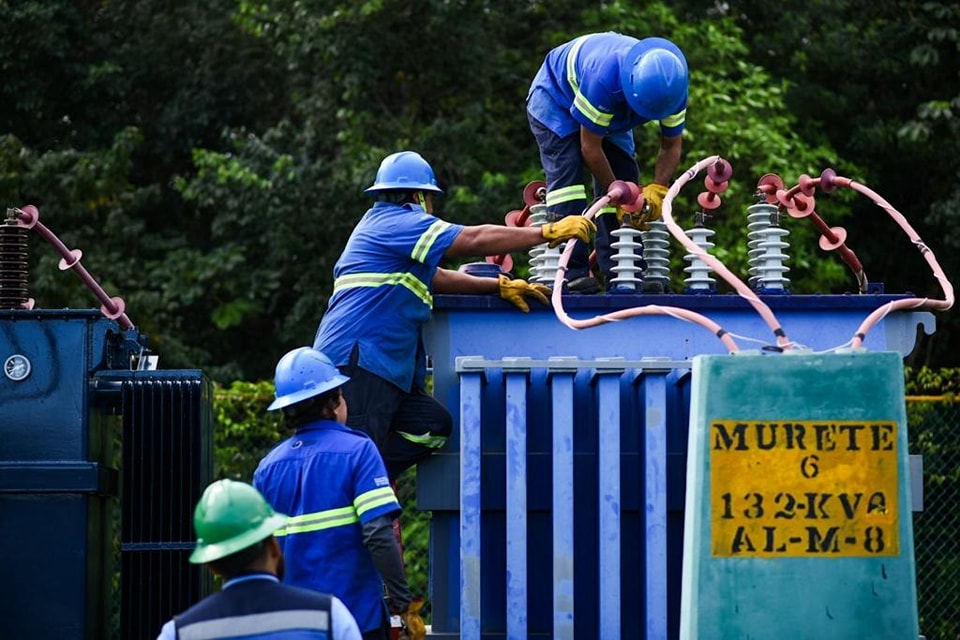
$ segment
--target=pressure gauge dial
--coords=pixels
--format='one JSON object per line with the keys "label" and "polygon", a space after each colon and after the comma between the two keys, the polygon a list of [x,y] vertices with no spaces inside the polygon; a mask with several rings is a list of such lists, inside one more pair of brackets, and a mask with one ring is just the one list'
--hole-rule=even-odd
{"label": "pressure gauge dial", "polygon": [[26,356],[19,354],[15,354],[10,356],[5,360],[3,368],[4,373],[10,380],[17,381],[22,381],[30,375],[32,368],[31,362]]}

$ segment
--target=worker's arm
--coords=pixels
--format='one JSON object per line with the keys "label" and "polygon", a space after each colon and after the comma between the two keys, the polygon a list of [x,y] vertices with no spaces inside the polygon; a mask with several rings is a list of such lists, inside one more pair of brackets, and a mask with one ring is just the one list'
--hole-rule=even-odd
{"label": "worker's arm", "polygon": [[412,596],[405,574],[401,552],[400,548],[393,530],[393,519],[388,516],[380,516],[362,525],[362,532],[363,542],[370,554],[372,559],[386,586],[391,610],[395,612],[405,612],[409,606]]}
{"label": "worker's arm", "polygon": [[[447,258],[489,255],[499,255],[528,249],[547,241],[552,248],[563,241],[575,238],[589,243],[596,231],[596,227],[592,221],[580,216],[571,216],[542,226],[522,227],[511,227],[487,224],[463,227],[457,237],[445,253]],[[476,291],[481,294],[486,291]]]}
{"label": "worker's arm", "polygon": [[605,193],[610,184],[616,179],[602,146],[604,136],[595,133],[581,125],[580,134],[581,154],[585,163],[602,188],[602,192]]}
{"label": "worker's arm", "polygon": [[499,284],[496,278],[474,276],[458,271],[442,268],[438,268],[431,283],[431,287],[434,293],[441,294],[494,294],[499,292]]}
{"label": "worker's arm", "polygon": [[451,246],[445,251],[445,256],[449,258],[492,255],[499,255],[516,251],[527,250],[545,241],[540,227],[510,227],[499,225],[485,224],[464,227]]}
{"label": "worker's arm", "polygon": [[682,134],[674,137],[662,137],[659,151],[655,162],[653,182],[660,185],[669,186],[677,169],[681,158],[682,140]]}

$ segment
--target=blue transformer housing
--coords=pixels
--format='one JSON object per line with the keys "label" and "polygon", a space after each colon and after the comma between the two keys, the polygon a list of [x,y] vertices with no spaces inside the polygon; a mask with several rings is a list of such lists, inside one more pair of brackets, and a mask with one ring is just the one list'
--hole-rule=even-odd
{"label": "blue transformer housing", "polygon": [[211,591],[212,583],[204,570],[185,562],[193,545],[191,509],[212,475],[212,396],[209,381],[198,371],[133,370],[145,350],[145,338],[135,330],[124,330],[97,310],[0,310],[0,537],[0,543],[7,551],[2,565],[6,588],[0,603],[4,639],[59,640],[70,638],[154,638],[165,620]]}
{"label": "blue transformer housing", "polygon": [[0,609],[7,638],[46,638],[91,637],[91,633],[104,633],[112,611],[108,568],[114,541],[110,538],[111,500],[119,491],[119,477],[113,444],[115,421],[93,402],[92,372],[121,366],[129,368],[131,355],[139,353],[141,345],[97,311],[0,311],[0,364],[4,364],[4,375],[0,375],[0,430],[3,444],[0,454],[0,542],[9,551],[3,565],[8,584]]}
{"label": "blue transformer housing", "polygon": [[[417,507],[431,512],[430,569],[433,638],[678,638],[691,359],[698,354],[726,354],[725,345],[706,329],[666,315],[645,316],[576,332],[560,323],[549,307],[535,307],[528,315],[491,296],[437,296],[426,345],[433,365],[434,395],[453,412],[456,427],[447,447],[419,465]],[[898,295],[819,296],[763,296],[793,341],[819,351],[846,345],[866,315]],[[733,334],[775,342],[768,326],[744,298],[728,295],[564,296],[564,306],[571,317],[587,318],[620,309],[654,304],[682,307],[703,314]],[[924,311],[890,314],[868,334],[863,346],[870,351],[894,351],[906,356],[913,349],[919,325],[929,334],[935,330],[933,315]],[[741,393],[762,393],[763,379]]]}

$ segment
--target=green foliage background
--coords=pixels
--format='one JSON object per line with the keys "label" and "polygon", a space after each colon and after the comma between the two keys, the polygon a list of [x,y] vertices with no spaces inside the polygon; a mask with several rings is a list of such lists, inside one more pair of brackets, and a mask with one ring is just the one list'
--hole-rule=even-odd
{"label": "green foliage background", "polygon": [[[209,0],[112,0],[90,3],[61,0],[0,1],[0,198],[7,207],[36,204],[46,225],[84,255],[84,264],[110,295],[119,295],[166,368],[200,368],[220,383],[268,378],[282,352],[311,341],[332,289],[332,267],[353,225],[369,204],[362,194],[383,155],[411,147],[428,157],[448,195],[438,208],[445,218],[462,223],[498,222],[519,205],[524,184],[543,176],[522,107],[530,80],[549,48],[581,33],[600,30],[670,37],[683,47],[691,67],[691,92],[682,168],[712,154],[730,160],[735,176],[714,219],[716,254],[736,273],[746,273],[746,213],[760,175],[777,172],[788,184],[831,167],[872,187],[906,215],[952,274],[960,264],[960,178],[958,7],[946,2],[863,3],[855,0],[786,2],[683,0],[679,2],[536,0],[512,3],[456,0]],[[819,198],[816,209],[830,225],[843,225],[872,282],[886,283],[887,291],[942,295],[922,258],[881,210],[847,192]],[[843,293],[856,285],[837,256],[820,251],[812,224],[789,219],[792,287],[795,293]],[[42,308],[97,306],[90,293],[57,267],[60,258],[34,234],[29,258],[31,295]],[[936,335],[922,340],[911,365],[957,365],[955,320],[948,314]],[[650,176],[657,142],[655,126],[637,130],[641,175]],[[675,218],[690,226],[698,185],[690,184],[674,204]],[[520,274],[527,257],[517,255]]]}

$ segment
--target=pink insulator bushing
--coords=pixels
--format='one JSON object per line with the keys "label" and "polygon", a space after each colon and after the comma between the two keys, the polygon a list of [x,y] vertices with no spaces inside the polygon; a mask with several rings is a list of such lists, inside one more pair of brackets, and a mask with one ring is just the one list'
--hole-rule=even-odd
{"label": "pink insulator bushing", "polygon": [[705,210],[712,210],[718,208],[721,204],[721,198],[715,193],[708,191],[702,192],[697,196],[697,203]]}
{"label": "pink insulator bushing", "polygon": [[716,161],[707,168],[707,174],[714,182],[719,183],[728,182],[731,177],[733,172],[732,167],[729,162],[719,157]]}
{"label": "pink insulator bushing", "polygon": [[520,210],[513,210],[507,213],[505,217],[505,222],[506,226],[513,227],[523,226],[524,222],[524,211]]}
{"label": "pink insulator bushing", "polygon": [[522,197],[525,204],[528,205],[533,205],[545,202],[546,192],[546,183],[542,181],[532,181],[524,188]]}
{"label": "pink insulator bushing", "polygon": [[832,193],[837,187],[836,180],[837,176],[836,172],[831,168],[827,168],[822,171],[820,178],[820,188],[825,193]]}
{"label": "pink insulator bushing", "polygon": [[[125,308],[125,304],[122,298],[118,297],[112,297],[110,300],[110,307],[106,304],[101,306],[101,313],[109,319],[114,320],[124,314]],[[113,309],[110,308],[111,305]]]}
{"label": "pink insulator bushing", "polygon": [[640,210],[645,203],[640,187],[636,183],[620,180],[615,180],[609,187],[607,193],[612,203],[619,205],[624,211],[633,212]]}
{"label": "pink insulator bushing", "polygon": [[78,249],[68,251],[72,259],[68,262],[65,256],[59,263],[59,269],[64,271],[74,267],[79,263],[82,257],[82,251]]}
{"label": "pink insulator bushing", "polygon": [[842,227],[830,227],[830,233],[835,237],[831,238],[825,234],[821,236],[818,242],[819,245],[822,250],[827,251],[835,250],[844,244],[847,236],[846,230]]}
{"label": "pink insulator bushing", "polygon": [[704,178],[704,183],[708,190],[714,193],[723,193],[727,189],[729,185],[729,181],[717,182],[708,176]]}
{"label": "pink insulator bushing", "polygon": [[22,216],[18,216],[19,225],[28,228],[33,228],[36,224],[39,218],[39,210],[33,205],[27,205],[20,209]]}
{"label": "pink insulator bushing", "polygon": [[801,193],[796,193],[790,198],[785,198],[784,206],[791,217],[796,218],[803,218],[808,216],[814,212],[815,206],[815,198],[806,196]]}
{"label": "pink insulator bushing", "polygon": [[817,180],[806,174],[802,174],[799,178],[798,183],[799,189],[802,194],[806,196],[813,196],[815,192]]}
{"label": "pink insulator bushing", "polygon": [[778,175],[770,173],[762,176],[759,180],[757,186],[757,190],[761,193],[765,194],[767,204],[778,204],[778,200],[777,193],[785,187],[782,179]]}
{"label": "pink insulator bushing", "polygon": [[504,271],[509,272],[513,270],[513,262],[511,254],[504,254],[497,256],[487,256],[485,260],[487,263],[499,265]]}

